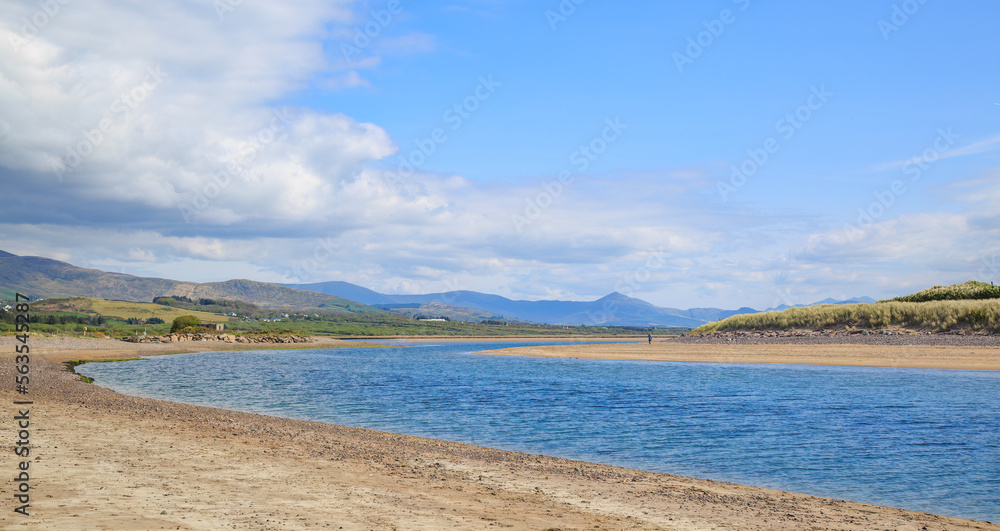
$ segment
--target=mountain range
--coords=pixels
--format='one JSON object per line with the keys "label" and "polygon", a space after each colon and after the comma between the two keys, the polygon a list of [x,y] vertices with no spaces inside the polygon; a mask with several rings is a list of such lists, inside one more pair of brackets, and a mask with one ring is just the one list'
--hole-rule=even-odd
{"label": "mountain range", "polygon": [[[393,295],[380,293],[351,283],[336,281],[308,284],[275,284],[242,279],[220,282],[198,283],[114,273],[79,267],[50,258],[22,256],[0,251],[0,298],[13,299],[15,291],[29,295],[32,299],[81,296],[113,300],[148,302],[159,296],[240,300],[268,308],[311,309],[344,312],[379,312],[407,306],[409,313],[441,313],[478,319],[494,318],[550,324],[575,325],[693,327],[738,314],[757,313],[754,309],[746,307],[735,310],[712,308],[679,309],[656,306],[645,301],[615,292],[594,301],[513,300],[497,295],[462,290],[418,295]],[[867,297],[843,301],[828,299],[815,304],[836,304],[875,301]]]}
{"label": "mountain range", "polygon": [[345,298],[369,305],[387,307],[400,304],[445,305],[470,308],[495,313],[509,319],[539,323],[571,325],[632,326],[661,326],[692,327],[740,313],[756,313],[754,309],[725,310],[714,308],[681,309],[658,307],[640,299],[614,292],[593,302],[548,300],[536,301],[513,300],[497,295],[462,290],[418,295],[391,295],[381,293],[343,281],[307,284],[283,284],[297,289],[314,291]]}

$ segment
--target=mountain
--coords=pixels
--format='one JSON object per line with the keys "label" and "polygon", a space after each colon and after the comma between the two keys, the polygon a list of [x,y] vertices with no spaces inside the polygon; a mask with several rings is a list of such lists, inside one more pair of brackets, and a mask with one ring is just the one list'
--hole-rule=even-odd
{"label": "mountain", "polygon": [[351,283],[340,281],[325,282],[306,284],[279,284],[284,286],[302,290],[308,290],[344,298],[353,301],[368,305],[382,305],[399,303],[392,296],[384,295],[369,289]]}
{"label": "mountain", "polygon": [[342,298],[312,291],[299,290],[280,285],[246,280],[231,280],[223,282],[197,283],[128,275],[78,267],[61,261],[39,257],[23,257],[0,251],[0,294],[10,299],[16,291],[34,299],[77,296],[137,302],[150,302],[156,296],[185,296],[193,299],[204,298],[240,300],[264,307],[299,309],[320,309],[351,312],[376,312],[380,310]]}
{"label": "mountain", "polygon": [[724,310],[712,308],[701,308],[686,310],[659,307],[644,301],[615,292],[595,301],[586,302],[549,300],[537,301],[512,300],[501,296],[471,291],[456,291],[416,295],[388,295],[345,282],[324,282],[309,284],[286,284],[286,286],[301,289],[308,289],[353,300],[371,305],[419,304],[423,310],[430,311],[429,305],[446,305],[452,307],[462,307],[501,315],[509,319],[541,323],[571,325],[656,326],[694,327],[740,313],[755,313],[754,309]]}

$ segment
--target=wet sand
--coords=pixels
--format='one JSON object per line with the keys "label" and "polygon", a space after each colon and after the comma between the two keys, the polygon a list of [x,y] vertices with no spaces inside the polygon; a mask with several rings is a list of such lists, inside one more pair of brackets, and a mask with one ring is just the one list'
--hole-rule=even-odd
{"label": "wet sand", "polygon": [[[41,530],[238,529],[533,529],[544,530],[793,529],[1000,530],[997,525],[725,483],[666,475],[399,435],[125,396],[81,381],[60,363],[72,359],[107,359],[181,351],[176,345],[136,345],[100,340],[33,340],[31,398],[31,517],[12,513],[16,457],[5,451],[0,528]],[[13,342],[0,337],[0,378],[10,383],[13,375]],[[16,439],[13,417],[6,415],[0,429],[5,442]],[[14,412],[13,400],[21,398],[6,383],[1,394],[9,412]],[[218,350],[222,345],[184,345],[184,349]],[[631,350],[648,344],[615,346]],[[323,346],[339,346],[333,339]]]}

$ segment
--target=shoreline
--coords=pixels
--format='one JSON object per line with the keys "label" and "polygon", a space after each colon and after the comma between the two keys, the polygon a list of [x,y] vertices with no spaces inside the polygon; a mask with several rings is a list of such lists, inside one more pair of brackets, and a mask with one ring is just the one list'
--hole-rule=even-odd
{"label": "shoreline", "polygon": [[[445,527],[463,529],[751,529],[969,529],[1000,530],[993,524],[707,480],[702,480],[402,435],[127,396],[82,381],[62,368],[62,360],[125,358],[131,349],[139,356],[166,354],[165,349],[44,348],[40,337],[33,342],[34,404],[32,471],[38,479],[34,487],[32,529],[214,529],[234,527],[244,529],[437,529]],[[0,378],[12,376],[13,350],[0,342],[5,354]],[[14,525],[25,521],[7,509],[0,521]],[[2,392],[8,403],[16,396],[6,386]],[[7,480],[3,488],[7,497],[14,482]],[[193,352],[220,350],[217,344]]]}

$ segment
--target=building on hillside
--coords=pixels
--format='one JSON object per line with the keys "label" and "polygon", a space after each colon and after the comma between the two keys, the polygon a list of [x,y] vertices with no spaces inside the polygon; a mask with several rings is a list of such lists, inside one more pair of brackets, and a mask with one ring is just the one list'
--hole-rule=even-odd
{"label": "building on hillside", "polygon": [[220,323],[202,322],[197,326],[201,327],[216,331],[224,331],[224,324]]}

